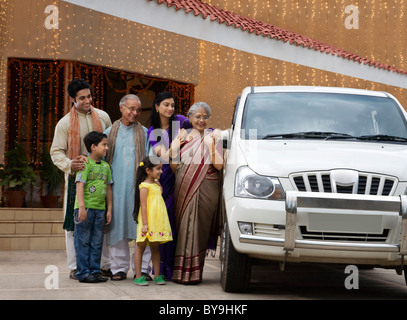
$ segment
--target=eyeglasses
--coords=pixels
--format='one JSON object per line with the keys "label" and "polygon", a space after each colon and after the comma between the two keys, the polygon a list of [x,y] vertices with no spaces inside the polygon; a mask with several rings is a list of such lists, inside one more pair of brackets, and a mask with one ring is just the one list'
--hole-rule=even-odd
{"label": "eyeglasses", "polygon": [[141,113],[142,109],[141,108],[137,108],[125,106],[130,112],[134,112]]}
{"label": "eyeglasses", "polygon": [[201,120],[206,121],[209,119],[209,116],[205,116],[199,115],[198,116],[194,116],[193,118],[199,121]]}

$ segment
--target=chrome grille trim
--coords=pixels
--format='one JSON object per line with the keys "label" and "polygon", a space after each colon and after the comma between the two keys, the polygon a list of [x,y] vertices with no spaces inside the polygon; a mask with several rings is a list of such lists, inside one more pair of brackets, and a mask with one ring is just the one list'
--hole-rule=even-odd
{"label": "chrome grille trim", "polygon": [[333,232],[322,232],[308,231],[306,226],[300,226],[301,235],[303,239],[310,240],[336,241],[363,242],[372,242],[385,243],[389,234],[389,229],[384,229],[381,234],[365,233],[355,233]]}
{"label": "chrome grille trim", "polygon": [[346,185],[334,184],[331,178],[331,171],[323,171],[321,172],[312,172],[294,173],[289,176],[290,180],[296,191],[317,192],[325,192],[330,193],[334,192],[338,193],[361,194],[369,195],[392,196],[397,186],[398,181],[395,177],[377,174],[358,172],[358,183]]}

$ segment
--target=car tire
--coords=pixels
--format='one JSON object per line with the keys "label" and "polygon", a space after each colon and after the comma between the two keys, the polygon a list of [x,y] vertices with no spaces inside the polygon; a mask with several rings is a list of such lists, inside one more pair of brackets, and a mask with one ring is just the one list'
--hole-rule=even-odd
{"label": "car tire", "polygon": [[233,245],[227,223],[225,222],[222,234],[220,253],[221,259],[221,286],[225,292],[244,292],[248,290],[250,285],[251,271],[251,259],[245,254],[240,253],[236,251]]}

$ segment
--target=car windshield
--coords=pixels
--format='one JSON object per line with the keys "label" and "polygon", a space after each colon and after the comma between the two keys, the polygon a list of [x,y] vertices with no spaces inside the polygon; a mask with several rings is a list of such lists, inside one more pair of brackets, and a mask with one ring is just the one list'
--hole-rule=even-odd
{"label": "car windshield", "polygon": [[242,123],[242,139],[249,139],[311,138],[318,139],[354,139],[370,141],[375,140],[380,141],[407,142],[407,125],[404,117],[399,107],[392,98],[351,94],[325,93],[279,92],[277,93],[255,93],[249,94],[245,105]]}

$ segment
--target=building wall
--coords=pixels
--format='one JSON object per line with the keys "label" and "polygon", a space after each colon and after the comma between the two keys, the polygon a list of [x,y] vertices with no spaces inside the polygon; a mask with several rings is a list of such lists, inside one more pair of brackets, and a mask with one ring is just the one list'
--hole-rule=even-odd
{"label": "building wall", "polygon": [[[224,9],[304,35],[381,63],[390,65],[398,69],[407,70],[406,53],[407,55],[407,2],[403,0],[373,0],[369,1],[351,0],[332,1],[320,0],[240,0],[233,1],[223,0],[204,0],[209,4]],[[281,61],[273,60],[208,43],[201,42],[200,78],[195,94],[196,100],[205,100],[211,105],[215,115],[219,115],[218,119],[212,119],[211,126],[229,127],[232,117],[231,110],[238,94],[246,86],[259,85],[302,85],[339,86],[388,91],[395,96],[407,110],[407,91],[399,88],[357,79]],[[354,11],[346,13],[345,8],[350,5],[356,6],[358,10],[358,28],[348,29],[349,23],[355,27],[355,21],[349,20]]]}
{"label": "building wall", "polygon": [[195,92],[195,101],[206,101],[212,108],[213,116],[209,125],[225,129],[230,127],[233,113],[233,108],[238,94],[247,86],[291,85],[334,86],[356,88],[389,92],[395,96],[407,110],[407,90],[400,88],[337,74],[264,57],[255,55],[205,42],[201,42],[200,80]]}
{"label": "building wall", "polygon": [[[195,101],[207,101],[214,111],[210,126],[224,129],[229,127],[236,98],[244,87],[255,85],[317,85],[353,87],[387,91],[393,94],[407,107],[407,91],[399,88],[374,83],[285,62],[258,56],[134,23],[57,0],[0,0],[0,41],[7,45],[0,47],[0,156],[4,150],[6,110],[7,82],[7,57],[43,59],[59,59],[74,60],[190,83],[196,84]],[[407,4],[402,0],[368,1],[344,0],[338,1],[308,0],[272,0],[205,0],[207,3],[317,39],[384,64],[407,70],[407,63],[404,58],[407,38],[406,34]],[[346,14],[344,9],[350,4],[358,7],[359,29],[347,29],[345,25]],[[49,15],[44,10],[49,5],[56,5],[59,10],[58,29],[47,29],[44,24]],[[168,13],[172,12],[175,8],[169,8]]]}
{"label": "building wall", "polygon": [[0,3],[0,163],[2,163],[4,151],[5,133],[6,106],[7,84],[7,57],[6,50],[8,42],[8,8],[6,0],[2,0]]}
{"label": "building wall", "polygon": [[[336,1],[322,0],[237,0],[233,1],[225,0],[204,0],[209,4],[264,22],[316,39],[384,64],[390,65],[403,70],[407,69],[406,55],[407,51],[407,0],[371,0],[367,1],[357,0],[340,0]],[[345,21],[352,13],[346,13],[346,7],[352,5],[358,7],[358,29],[350,29],[346,27]]]}
{"label": "building wall", "polygon": [[[145,26],[114,17],[67,3],[60,0],[0,0],[0,45],[0,57],[0,164],[4,152],[5,130],[6,107],[7,101],[7,61],[8,57],[38,59],[51,59],[72,60],[163,78],[194,84],[199,83],[199,41],[194,39]],[[45,25],[47,20],[54,12],[45,12],[47,5],[55,5],[58,9],[59,18],[57,29],[47,29]],[[55,22],[49,18],[48,22]]]}
{"label": "building wall", "polygon": [[[67,3],[62,1],[36,0],[15,0],[9,1],[9,23],[8,28],[10,40],[7,52],[7,56],[47,59],[58,59],[75,60],[149,75],[192,83],[198,83],[198,66],[194,67],[199,53],[199,47],[196,41],[183,36],[148,27]],[[57,29],[47,29],[44,23],[50,14],[44,12],[45,8],[53,3],[59,8],[59,24]]]}

